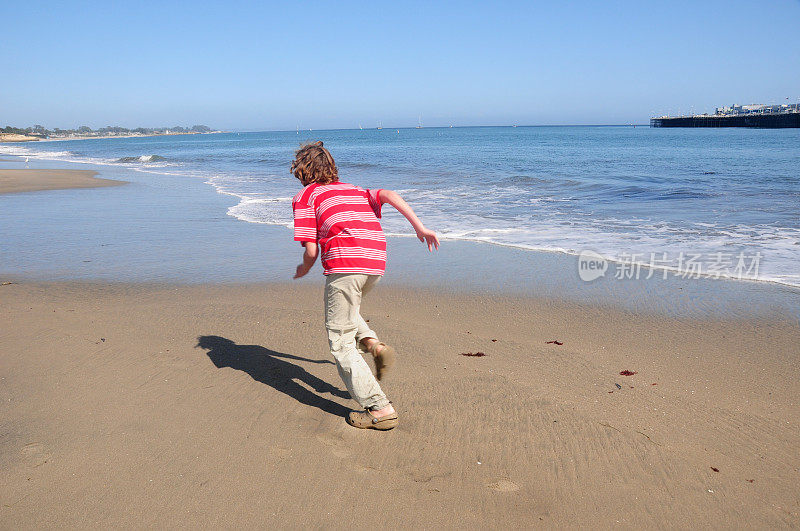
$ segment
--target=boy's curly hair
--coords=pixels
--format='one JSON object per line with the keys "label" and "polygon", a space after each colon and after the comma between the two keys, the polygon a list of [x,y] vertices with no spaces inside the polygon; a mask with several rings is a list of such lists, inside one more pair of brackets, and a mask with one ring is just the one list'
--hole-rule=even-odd
{"label": "boy's curly hair", "polygon": [[316,141],[302,146],[296,153],[296,157],[291,166],[290,172],[306,186],[313,183],[322,184],[326,184],[334,182],[338,182],[338,170],[333,158],[328,150],[324,148],[322,141]]}

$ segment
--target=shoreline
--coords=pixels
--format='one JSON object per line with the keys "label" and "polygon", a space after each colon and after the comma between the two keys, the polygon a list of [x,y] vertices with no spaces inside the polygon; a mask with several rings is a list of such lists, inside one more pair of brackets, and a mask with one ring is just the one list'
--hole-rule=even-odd
{"label": "shoreline", "polygon": [[115,180],[96,177],[99,172],[92,170],[54,169],[0,169],[0,195],[29,192],[117,186],[128,184],[124,181]]}
{"label": "shoreline", "polygon": [[[10,280],[31,281],[63,280],[153,282],[187,284],[209,283],[278,282],[287,280],[296,265],[298,250],[285,226],[243,222],[225,212],[240,199],[217,191],[203,179],[133,169],[122,166],[89,164],[90,168],[107,178],[131,183],[124,187],[108,187],[89,193],[80,191],[64,192],[61,201],[54,203],[47,194],[5,195],[0,221],[8,228],[7,248],[15,249],[0,266],[0,277]],[[657,274],[650,280],[615,280],[610,274],[588,283],[579,280],[577,256],[462,240],[445,240],[442,252],[431,254],[412,237],[388,237],[390,265],[382,284],[468,293],[533,296],[619,308],[646,314],[737,316],[789,316],[800,321],[800,290],[795,286],[772,282],[706,278],[688,279]],[[69,163],[36,159],[38,168],[87,168],[87,163]],[[318,265],[302,283],[319,282]],[[87,217],[78,212],[90,213],[95,229],[86,232]],[[53,226],[54,217],[61,221]]]}
{"label": "shoreline", "polygon": [[[684,278],[667,269],[655,268],[652,281],[613,278],[610,269],[622,263],[609,258],[610,273],[589,283],[578,280],[578,253],[543,249],[532,249],[502,243],[461,238],[442,238],[448,252],[431,255],[421,249],[412,235],[388,235],[391,266],[383,283],[469,292],[495,291],[505,294],[542,295],[557,300],[591,300],[638,311],[681,314],[711,312],[717,314],[786,313],[800,320],[800,286],[771,278],[756,279],[706,275]],[[71,196],[69,201],[92,204],[79,208],[106,209],[108,200],[130,203],[129,215],[135,215],[148,205],[164,200],[155,190],[166,186],[193,196],[176,198],[163,206],[171,211],[191,211],[204,204],[191,220],[195,223],[209,212],[220,212],[220,217],[212,216],[202,228],[191,226],[199,239],[209,238],[209,231],[228,241],[219,243],[237,264],[235,269],[204,265],[209,260],[199,256],[193,260],[170,248],[165,248],[164,260],[134,265],[124,270],[118,267],[128,259],[116,256],[109,262],[87,247],[88,242],[80,243],[81,248],[59,253],[45,263],[7,263],[0,273],[8,278],[26,280],[57,280],[203,283],[214,282],[283,281],[287,277],[252,259],[251,254],[234,247],[233,241],[249,242],[271,259],[273,267],[294,271],[296,250],[284,225],[246,222],[227,213],[242,197],[219,189],[206,179],[161,170],[91,162],[68,162],[35,158],[36,166],[48,171],[68,167],[89,168],[107,177],[105,186],[128,182],[132,184],[112,196]],[[128,225],[123,219],[116,219],[123,211],[113,209],[100,215],[108,223]],[[114,250],[110,245],[118,236],[105,236],[95,244],[104,247],[104,255]],[[64,262],[64,256],[78,252],[71,266],[54,268],[51,262]],[[67,240],[84,226],[77,221],[73,231],[64,235]],[[21,214],[30,207],[29,199],[18,205]],[[640,265],[645,277],[652,271],[645,265]],[[22,160],[8,161],[13,166],[22,165]],[[41,209],[51,210],[42,198]],[[272,250],[262,247],[270,239]],[[177,220],[186,219],[186,215],[177,214]],[[49,230],[41,237],[49,239]],[[29,239],[19,242],[29,246]],[[175,242],[178,248],[186,243]]]}
{"label": "shoreline", "polygon": [[[788,275],[784,272],[776,275],[767,274],[759,279],[747,274],[740,277],[733,272],[717,274],[704,271],[700,273],[691,273],[692,277],[707,280],[725,280],[735,282],[766,284],[789,287],[800,291],[800,277]],[[106,162],[39,158],[42,154],[37,154],[35,159],[41,162],[50,160],[59,161],[63,164],[89,165],[102,173],[117,173],[121,168],[138,173],[144,173],[181,175],[180,172],[170,172],[168,168],[150,167],[146,164],[117,164]],[[535,247],[498,241],[490,241],[483,238],[455,237],[442,236],[443,241],[468,242],[479,244],[489,244],[493,246],[520,250],[527,252],[550,254],[562,254],[572,260],[576,259],[583,252],[593,247],[584,247],[583,251],[555,248]],[[687,271],[677,269],[674,265],[649,267],[646,254],[644,255],[634,263],[635,268],[649,274],[659,275],[664,274],[683,276]],[[240,203],[247,200],[245,196],[219,188],[213,181],[213,177],[204,177],[217,194],[226,195],[237,198]],[[631,266],[631,262],[625,261],[616,256],[602,254],[603,259],[610,264],[612,270]],[[261,225],[282,227],[284,224],[272,224],[249,220],[241,215],[228,213],[232,217],[243,222]],[[391,238],[408,238],[414,235],[386,234]],[[226,208],[229,212],[239,205],[228,205]],[[195,175],[183,175],[189,179],[195,179]],[[669,256],[674,263],[675,252]],[[211,133],[196,133],[200,134],[213,134]],[[749,256],[750,261],[754,258]]]}
{"label": "shoreline", "polygon": [[[348,397],[329,358],[322,322],[321,284],[158,285],[92,282],[24,282],[1,286],[4,304],[2,413],[11,429],[0,444],[0,483],[8,501],[0,510],[0,523],[28,526],[167,526],[191,514],[194,521],[232,525],[327,526],[368,510],[371,500],[319,486],[335,483],[363,487],[392,502],[372,518],[375,525],[473,527],[489,521],[504,527],[524,527],[535,521],[549,527],[650,527],[657,522],[670,527],[794,526],[800,517],[796,484],[800,383],[797,368],[800,326],[786,319],[681,319],[531,298],[472,295],[380,285],[365,300],[362,312],[381,337],[399,350],[398,364],[383,385],[401,415],[400,426],[387,434],[357,430],[345,424],[342,416],[356,404]],[[460,353],[478,351],[487,353],[478,359]]]}

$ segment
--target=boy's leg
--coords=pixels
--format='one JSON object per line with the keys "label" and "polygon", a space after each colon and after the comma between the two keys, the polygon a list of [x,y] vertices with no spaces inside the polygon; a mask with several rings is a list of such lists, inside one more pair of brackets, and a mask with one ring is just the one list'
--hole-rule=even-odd
{"label": "boy's leg", "polygon": [[[357,328],[356,339],[358,351],[364,354],[372,354],[363,348],[362,339],[372,338],[377,341],[378,337],[374,329],[373,331],[360,314],[360,303],[357,318]],[[362,298],[371,290],[381,277],[377,275],[369,275],[362,289]]]}
{"label": "boy's leg", "polygon": [[357,349],[356,337],[360,324],[359,310],[363,289],[370,279],[368,275],[350,274],[331,274],[326,277],[325,292],[325,318],[330,348],[340,375],[352,397],[364,408],[381,409],[389,405],[389,402],[372,373],[367,363]]}
{"label": "boy's leg", "polygon": [[[380,341],[377,335],[368,325],[359,312],[358,319],[358,325],[356,337],[358,351],[364,356],[368,355],[374,359],[377,380],[381,380],[394,363],[396,353],[393,348]],[[377,275],[370,275],[362,291],[362,297],[368,293],[380,279],[381,277]]]}
{"label": "boy's leg", "polygon": [[377,341],[379,336],[369,326],[359,314],[357,323],[356,340],[358,351],[363,355],[369,354],[371,357],[371,353],[365,349],[362,340],[371,338]]}

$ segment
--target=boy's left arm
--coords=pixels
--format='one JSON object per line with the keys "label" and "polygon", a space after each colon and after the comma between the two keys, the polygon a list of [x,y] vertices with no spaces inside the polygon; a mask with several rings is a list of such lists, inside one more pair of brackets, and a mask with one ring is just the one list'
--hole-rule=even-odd
{"label": "boy's left arm", "polygon": [[419,240],[427,245],[430,252],[435,248],[438,250],[440,243],[438,237],[434,231],[427,229],[415,213],[411,207],[400,195],[395,192],[390,190],[383,189],[379,191],[378,198],[381,204],[387,203],[391,205],[401,213],[410,223],[414,229]]}
{"label": "boy's left arm", "polygon": [[318,255],[318,246],[316,242],[302,242],[305,249],[303,254],[302,263],[297,266],[295,276],[292,278],[297,279],[303,277],[308,273],[314,264]]}

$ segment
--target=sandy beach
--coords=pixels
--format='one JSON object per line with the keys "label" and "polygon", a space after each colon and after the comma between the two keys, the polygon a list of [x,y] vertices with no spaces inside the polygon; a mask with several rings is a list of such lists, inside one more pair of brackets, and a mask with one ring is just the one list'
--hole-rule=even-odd
{"label": "sandy beach", "polygon": [[579,281],[569,257],[448,241],[438,255],[429,255],[411,239],[390,239],[393,269],[366,301],[362,314],[399,353],[399,362],[384,387],[400,414],[400,427],[385,433],[355,430],[343,418],[353,407],[329,355],[322,322],[322,279],[318,268],[300,282],[284,283],[300,254],[283,227],[244,223],[223,214],[231,200],[183,177],[87,166],[91,170],[63,170],[56,168],[0,170],[11,191],[132,183],[125,187],[48,194],[2,195],[2,218],[9,254],[0,273],[0,419],[0,528],[83,527],[445,527],[644,528],[795,527],[800,523],[799,328],[795,289],[761,283],[676,279],[655,282]]}
{"label": "sandy beach", "polygon": [[[2,418],[1,527],[160,527],[186,525],[237,527],[476,527],[488,524],[501,527],[793,527],[798,525],[800,455],[798,353],[800,334],[796,320],[706,320],[657,317],[541,299],[445,294],[436,291],[379,286],[361,312],[400,352],[400,362],[384,386],[401,414],[401,426],[388,433],[355,430],[341,418],[352,406],[329,358],[321,325],[321,285],[242,284],[193,286],[113,283],[21,283],[2,285]],[[481,351],[484,357],[464,357],[461,353]]]}
{"label": "sandy beach", "polygon": [[0,133],[0,142],[21,142],[38,141],[42,138],[35,136],[31,136],[23,134],[4,133]]}
{"label": "sandy beach", "polygon": [[95,177],[98,172],[90,170],[56,169],[0,169],[0,194],[63,189],[88,188],[122,185],[126,182]]}

